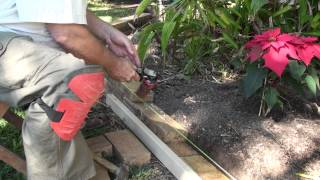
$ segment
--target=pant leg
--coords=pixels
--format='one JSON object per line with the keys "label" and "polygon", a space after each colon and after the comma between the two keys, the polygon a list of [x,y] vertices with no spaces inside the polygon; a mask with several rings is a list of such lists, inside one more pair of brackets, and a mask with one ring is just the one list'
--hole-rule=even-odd
{"label": "pant leg", "polygon": [[34,100],[39,97],[47,104],[54,107],[60,97],[72,98],[76,96],[69,90],[65,81],[69,75],[79,70],[98,68],[95,66],[88,66],[82,61],[69,54],[44,46],[39,45],[24,39],[18,38],[11,41],[6,52],[0,59],[0,100],[8,103],[12,106],[18,106],[31,103],[26,113],[26,117],[22,129],[22,134],[27,163],[27,167],[28,179],[35,180],[54,180],[75,180],[88,179],[94,175],[95,171],[91,155],[83,136],[79,132],[72,141],[67,142],[60,139],[53,131],[49,125],[50,121],[43,110]]}

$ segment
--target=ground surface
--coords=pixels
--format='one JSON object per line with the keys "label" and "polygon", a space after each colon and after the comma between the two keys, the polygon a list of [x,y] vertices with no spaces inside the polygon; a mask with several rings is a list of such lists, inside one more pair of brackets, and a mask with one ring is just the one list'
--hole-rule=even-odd
{"label": "ground surface", "polygon": [[[112,110],[104,105],[104,100],[102,99],[99,104],[98,102],[94,108],[93,106],[92,112],[90,112],[88,116],[88,120],[97,122],[96,125],[91,127],[87,126],[82,130],[86,138],[93,137],[98,135],[102,135],[107,132],[112,132],[118,130],[125,129],[126,127],[121,121],[118,116],[114,114]],[[152,157],[151,162],[148,164],[141,167],[131,167],[130,174],[130,180],[175,180],[174,176],[167,170],[162,163],[153,156]],[[116,159],[112,161],[116,163],[119,161]]]}
{"label": "ground surface", "polygon": [[[155,104],[183,125],[189,130],[189,137],[215,160],[232,174],[239,179],[298,179],[297,173],[320,175],[320,119],[315,117],[310,117],[302,111],[295,111],[294,108],[281,113],[275,113],[276,121],[272,118],[261,118],[257,116],[259,107],[259,101],[255,99],[244,100],[239,89],[239,82],[230,80],[220,84],[205,80],[201,77],[187,78],[182,75],[178,75],[174,66],[168,66],[160,79],[169,79],[159,85],[156,91],[155,100]],[[153,68],[158,68],[154,64]]]}
{"label": "ground surface", "polygon": [[93,12],[103,20],[110,23],[110,22],[115,21],[120,18],[128,16],[134,15],[136,7],[137,7],[138,3],[133,1],[132,2],[128,2],[122,1],[124,2],[115,1],[111,1],[106,3],[104,2],[94,0],[90,0],[88,5],[89,9]]}

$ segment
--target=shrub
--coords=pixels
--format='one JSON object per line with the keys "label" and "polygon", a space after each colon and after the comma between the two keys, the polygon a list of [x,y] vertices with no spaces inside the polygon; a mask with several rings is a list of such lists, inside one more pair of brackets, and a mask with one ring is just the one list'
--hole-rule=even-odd
{"label": "shrub", "polygon": [[258,91],[262,91],[262,100],[267,106],[265,112],[265,114],[269,113],[272,108],[277,105],[282,106],[282,102],[280,99],[280,93],[277,91],[283,87],[288,86],[302,94],[307,95],[306,93],[312,94],[312,96],[316,96],[317,91],[320,87],[319,82],[320,49],[320,44],[315,43],[318,39],[315,37],[305,37],[294,34],[281,33],[280,28],[276,28],[265,32],[260,35],[257,35],[244,46],[248,49],[247,59],[251,62],[247,67],[247,74],[243,81],[243,85],[242,86],[246,97],[250,97]]}

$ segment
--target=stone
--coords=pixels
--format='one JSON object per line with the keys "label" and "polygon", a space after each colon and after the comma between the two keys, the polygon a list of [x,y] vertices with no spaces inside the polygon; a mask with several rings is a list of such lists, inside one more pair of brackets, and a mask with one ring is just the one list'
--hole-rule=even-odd
{"label": "stone", "polygon": [[113,153],[112,146],[110,142],[102,135],[99,136],[87,139],[87,143],[89,147],[94,154],[97,154],[104,153],[105,156],[111,157]]}
{"label": "stone", "polygon": [[95,163],[96,173],[96,175],[92,178],[89,180],[110,180],[110,177],[107,169],[104,168],[104,167],[97,163]]}
{"label": "stone", "polygon": [[115,154],[122,162],[128,165],[141,166],[150,162],[151,156],[151,154],[137,138],[128,130],[124,130],[120,131],[112,132],[110,133],[106,133],[105,135],[111,143],[113,146]]}
{"label": "stone", "polygon": [[183,157],[197,155],[199,154],[189,145],[184,142],[171,142],[173,143],[169,143],[168,145],[172,151],[173,150],[179,157]]}
{"label": "stone", "polygon": [[219,170],[213,165],[201,156],[199,155],[195,155],[193,156],[183,157],[183,159],[195,172],[199,174],[200,177],[204,180],[211,180],[216,179],[222,180],[226,180],[230,179],[228,178]]}

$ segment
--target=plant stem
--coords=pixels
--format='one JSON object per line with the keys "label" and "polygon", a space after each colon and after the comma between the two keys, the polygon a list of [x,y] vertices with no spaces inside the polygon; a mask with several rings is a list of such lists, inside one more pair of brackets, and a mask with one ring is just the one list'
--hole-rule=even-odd
{"label": "plant stem", "polygon": [[264,107],[264,101],[265,91],[265,87],[267,83],[267,77],[266,77],[264,82],[262,95],[260,103],[259,113],[258,116],[261,117],[262,113],[264,110],[263,111]]}

